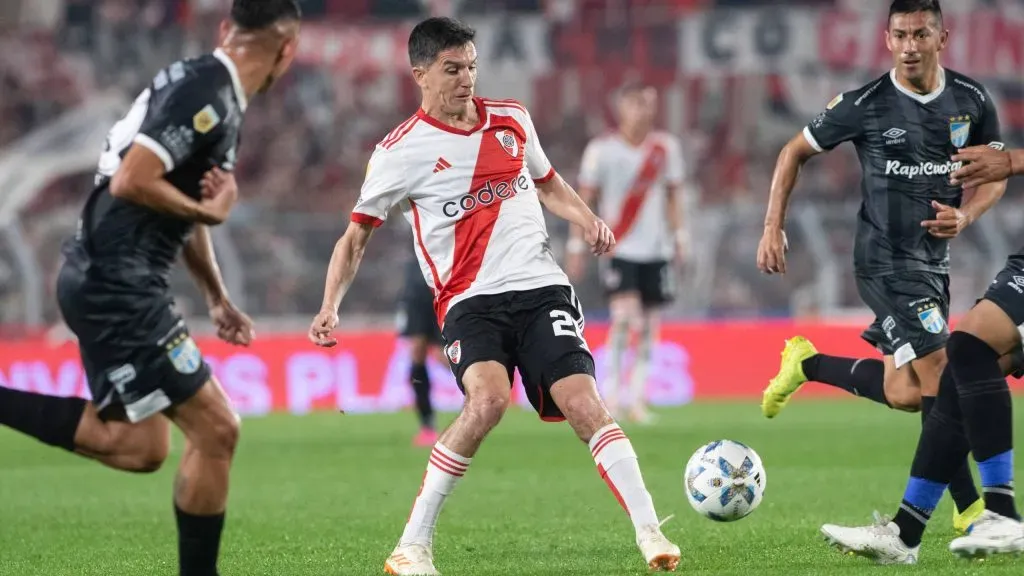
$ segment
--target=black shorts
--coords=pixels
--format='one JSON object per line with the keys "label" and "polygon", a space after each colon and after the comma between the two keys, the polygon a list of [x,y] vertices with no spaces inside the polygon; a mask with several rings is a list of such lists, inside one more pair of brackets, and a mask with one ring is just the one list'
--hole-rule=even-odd
{"label": "black shorts", "polygon": [[612,258],[603,275],[604,283],[607,294],[612,295],[624,292],[638,291],[643,306],[657,306],[673,301],[673,286],[672,272],[667,261],[638,262],[617,258]]}
{"label": "black shorts", "polygon": [[404,337],[426,337],[430,343],[441,344],[441,333],[437,322],[437,318],[434,307],[433,296],[428,287],[424,284],[423,289],[426,293],[410,297],[406,296],[401,301],[397,315],[397,323],[399,334]]}
{"label": "black shorts", "polygon": [[56,281],[58,302],[65,322],[77,338],[82,362],[94,404],[102,418],[109,408],[121,406],[130,422],[138,422],[191,398],[211,377],[211,371],[181,318],[172,311],[170,298],[127,294],[123,289],[115,290],[87,274],[83,267],[73,262],[65,262]]}
{"label": "black shorts", "polygon": [[476,296],[455,304],[446,315],[443,330],[445,352],[458,385],[464,391],[462,377],[468,367],[481,361],[496,361],[505,366],[511,383],[514,369],[518,368],[528,399],[543,420],[560,421],[565,418],[550,396],[550,387],[560,379],[575,374],[595,375],[593,358],[583,336],[584,319],[577,299],[570,286],[548,286],[540,289]]}
{"label": "black shorts", "polygon": [[1005,266],[997,275],[995,279],[982,298],[991,301],[1001,308],[1018,327],[1024,327],[1024,254],[1016,254],[1009,257]]}
{"label": "black shorts", "polygon": [[878,276],[856,276],[857,290],[862,299],[874,313],[877,319],[861,334],[865,340],[884,354],[893,356],[897,369],[917,358],[922,358],[935,351],[944,348],[949,337],[949,329],[947,321],[949,310],[949,276],[944,274],[920,271],[910,271]]}

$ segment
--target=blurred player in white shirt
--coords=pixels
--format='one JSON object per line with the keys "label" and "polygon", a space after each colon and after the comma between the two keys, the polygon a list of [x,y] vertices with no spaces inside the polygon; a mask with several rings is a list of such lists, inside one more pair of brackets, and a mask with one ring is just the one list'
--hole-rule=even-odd
{"label": "blurred player in white shirt", "polygon": [[[612,360],[604,398],[613,414],[628,405],[630,419],[639,422],[651,421],[646,404],[645,387],[652,349],[657,339],[660,307],[673,298],[673,274],[670,263],[674,258],[681,263],[686,254],[687,243],[682,221],[681,196],[684,168],[680,142],[673,136],[654,129],[658,94],[652,86],[634,82],[621,87],[616,99],[619,123],[618,130],[591,140],[584,153],[579,176],[580,196],[591,205],[597,205],[599,214],[612,227],[617,243],[611,262],[601,272],[609,299],[611,326],[608,343]],[[581,228],[573,227],[567,247],[567,272],[574,281],[583,275],[587,262]],[[624,400],[620,388],[623,360],[630,338],[634,343],[634,360],[628,377],[629,387]]]}
{"label": "blurred player in white shirt", "polygon": [[450,18],[431,18],[415,26],[409,38],[409,53],[415,79],[423,94],[421,109],[376,146],[348,229],[336,245],[328,270],[322,309],[312,323],[309,338],[319,346],[334,346],[339,307],[374,229],[397,207],[412,226],[420,271],[431,289],[449,364],[465,397],[463,409],[433,447],[421,485],[399,541],[384,565],[386,573],[400,575],[436,575],[432,547],[434,530],[443,503],[470,466],[474,455],[509,406],[513,372],[519,369],[527,397],[544,421],[567,421],[580,440],[588,445],[596,468],[630,518],[643,559],[651,569],[674,570],[680,559],[680,549],[664,536],[629,439],[605,409],[594,381],[594,361],[583,335],[583,316],[572,286],[552,255],[542,208],[585,229],[584,241],[596,255],[606,253],[615,245],[611,231],[553,169],[540,144],[529,111],[516,101],[475,98],[476,64],[475,31]]}

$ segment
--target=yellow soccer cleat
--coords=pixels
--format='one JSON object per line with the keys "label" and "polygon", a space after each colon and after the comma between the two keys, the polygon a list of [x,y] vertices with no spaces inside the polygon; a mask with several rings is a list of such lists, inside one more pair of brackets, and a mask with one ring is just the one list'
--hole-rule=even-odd
{"label": "yellow soccer cleat", "polygon": [[811,342],[802,336],[796,336],[786,341],[782,354],[780,370],[776,376],[770,380],[768,387],[764,390],[761,408],[765,417],[772,418],[779,414],[790,398],[807,380],[802,367],[803,361],[817,354],[817,351]]}
{"label": "yellow soccer cleat", "polygon": [[985,505],[983,499],[978,499],[963,512],[959,512],[954,505],[953,524],[955,532],[959,535],[966,535],[972,524],[979,519],[985,510]]}

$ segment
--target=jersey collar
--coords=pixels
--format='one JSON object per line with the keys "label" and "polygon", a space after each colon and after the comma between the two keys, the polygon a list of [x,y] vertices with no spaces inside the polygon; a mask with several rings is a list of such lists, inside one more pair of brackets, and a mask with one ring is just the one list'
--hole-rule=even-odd
{"label": "jersey collar", "polygon": [[231,77],[235,95],[239,105],[240,111],[244,113],[247,107],[247,97],[241,82],[237,67],[232,59],[221,49],[217,48],[212,54],[225,66]]}
{"label": "jersey collar", "polygon": [[889,76],[892,83],[899,92],[922,104],[928,104],[940,96],[944,91],[946,84],[946,74],[943,68],[939,66],[939,83],[936,89],[928,94],[918,94],[906,88],[897,80],[895,68],[891,69]]}

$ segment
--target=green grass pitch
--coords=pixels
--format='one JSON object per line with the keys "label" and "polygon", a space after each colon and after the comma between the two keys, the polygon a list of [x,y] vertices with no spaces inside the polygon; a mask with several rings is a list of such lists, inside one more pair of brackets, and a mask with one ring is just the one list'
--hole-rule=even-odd
{"label": "green grass pitch", "polygon": [[[627,427],[661,516],[677,515],[663,528],[684,550],[679,573],[715,575],[970,574],[1023,574],[1024,558],[1000,558],[973,564],[953,558],[945,548],[952,536],[948,496],[935,515],[917,567],[876,567],[861,559],[843,556],[826,546],[816,531],[822,522],[867,523],[874,508],[891,514],[899,502],[919,428],[919,416],[886,410],[866,401],[798,401],[773,422],[762,418],[755,402],[701,403],[660,412],[660,424],[647,428]],[[423,473],[427,452],[408,445],[415,425],[411,413],[365,416],[322,413],[303,417],[275,416],[245,420],[233,481],[220,568],[224,576],[372,575],[382,573],[382,564],[400,534]],[[513,409],[485,444],[441,515],[435,543],[436,564],[444,575],[626,575],[646,573],[629,522],[597,474],[589,453],[564,424],[541,424],[533,414]],[[176,575],[176,549],[170,493],[181,438],[165,468],[155,475],[135,476],[109,471],[93,463],[47,447],[4,429],[0,431],[0,575]],[[759,451],[768,472],[764,504],[750,517],[732,524],[717,524],[700,517],[687,505],[681,483],[682,466],[696,447],[719,437],[743,441]],[[1024,420],[1018,411],[1016,441],[1021,445]]]}

